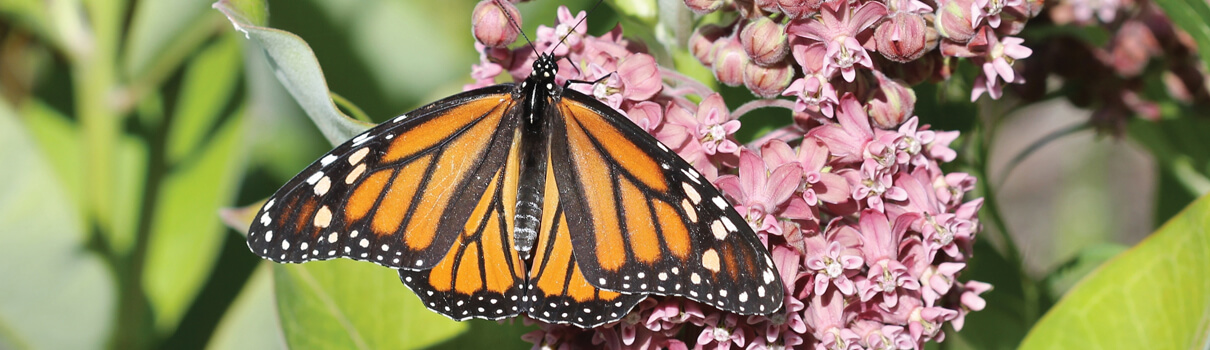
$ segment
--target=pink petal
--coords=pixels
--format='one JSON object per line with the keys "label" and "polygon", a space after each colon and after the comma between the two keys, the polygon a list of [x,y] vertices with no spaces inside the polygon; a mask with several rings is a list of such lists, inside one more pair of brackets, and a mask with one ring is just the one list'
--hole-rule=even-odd
{"label": "pink petal", "polygon": [[812,185],[817,197],[822,201],[834,204],[840,203],[846,201],[849,197],[849,184],[843,177],[833,173],[822,173],[819,182]]}
{"label": "pink petal", "polygon": [[625,85],[627,98],[636,101],[641,101],[649,99],[662,89],[662,81],[660,77],[659,70],[654,58],[650,55],[641,53],[637,53],[625,58],[620,62],[617,68],[619,74]]}
{"label": "pink petal", "polygon": [[991,63],[997,73],[1007,82],[1013,82],[1015,79],[1015,73],[1013,70],[1011,65],[1003,58],[997,58]]}
{"label": "pink petal", "polygon": [[780,205],[790,198],[798,188],[801,182],[803,171],[797,164],[788,163],[780,166],[771,173],[768,180],[766,198],[768,198],[770,205],[775,207]]}
{"label": "pink petal", "polygon": [[797,158],[792,148],[784,141],[777,139],[773,139],[761,146],[761,155],[768,164],[781,164],[793,162]]}
{"label": "pink petal", "polygon": [[749,198],[758,197],[765,192],[768,179],[768,174],[763,161],[753,152],[746,149],[740,151],[739,175],[740,188]]}

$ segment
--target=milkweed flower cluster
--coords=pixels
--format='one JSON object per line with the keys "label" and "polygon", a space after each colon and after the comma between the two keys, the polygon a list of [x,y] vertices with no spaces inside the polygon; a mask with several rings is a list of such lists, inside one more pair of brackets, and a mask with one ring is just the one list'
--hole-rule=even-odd
{"label": "milkweed flower cluster", "polygon": [[[498,79],[528,77],[537,50],[561,56],[558,82],[578,80],[598,83],[570,85],[616,109],[678,153],[720,189],[768,247],[787,290],[783,309],[766,316],[739,316],[682,298],[653,296],[643,301],[621,320],[592,329],[544,323],[523,338],[538,348],[608,347],[613,348],[725,348],[914,349],[944,338],[945,323],[960,331],[966,314],[985,307],[980,295],[992,287],[986,283],[958,280],[971,254],[974,236],[982,229],[976,215],[983,200],[965,198],[976,182],[969,174],[942,171],[941,165],[957,158],[951,146],[959,132],[936,131],[920,123],[912,113],[915,96],[901,79],[941,76],[942,47],[961,47],[960,53],[987,67],[979,90],[998,98],[1001,83],[1021,81],[1011,66],[1030,52],[1011,36],[1031,13],[1030,2],[993,0],[905,1],[685,1],[695,11],[739,10],[744,15],[730,25],[698,27],[689,50],[725,84],[745,85],[759,97],[791,96],[795,100],[759,99],[792,110],[796,122],[746,146],[735,140],[739,117],[723,103],[722,97],[699,82],[657,64],[644,45],[623,38],[620,26],[601,36],[587,35],[583,12],[575,15],[560,6],[555,27],[541,26],[533,43],[509,49],[518,31],[507,17],[521,21],[511,2],[485,0],[476,8],[474,30],[481,59],[472,69],[471,89],[495,84]],[[938,16],[964,22],[940,36],[932,25]]]}
{"label": "milkweed flower cluster", "polygon": [[[1180,30],[1153,2],[1144,0],[1062,0],[1044,12],[1057,26],[1082,27],[1081,32],[1104,32],[1109,39],[1097,44],[1076,35],[1049,35],[1034,43],[1040,57],[1027,63],[1023,71],[1028,83],[1013,90],[1027,101],[1040,100],[1047,89],[1043,84],[1049,76],[1059,77],[1066,87],[1057,90],[1065,92],[1065,97],[1075,105],[1093,110],[1089,123],[1102,131],[1119,135],[1124,133],[1128,121],[1133,117],[1156,120],[1161,117],[1161,102],[1168,98],[1180,105],[1204,108],[1210,106],[1210,92],[1207,88],[1207,75],[1197,55],[1197,46],[1192,37]],[[1148,86],[1155,86],[1163,88],[1146,91]]]}

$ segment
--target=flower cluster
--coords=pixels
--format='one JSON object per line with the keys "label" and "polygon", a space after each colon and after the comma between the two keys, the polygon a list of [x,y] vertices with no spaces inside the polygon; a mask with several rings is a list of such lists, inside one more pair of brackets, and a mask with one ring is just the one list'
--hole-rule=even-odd
{"label": "flower cluster", "polygon": [[[796,101],[760,100],[793,110],[796,122],[745,146],[732,136],[740,128],[737,112],[727,108],[721,96],[702,84],[659,65],[641,44],[622,38],[620,26],[601,36],[587,35],[582,13],[575,15],[561,6],[556,27],[541,26],[532,44],[507,49],[516,38],[516,10],[510,2],[485,0],[476,9],[474,30],[481,59],[471,70],[475,81],[467,89],[490,85],[506,74],[519,81],[529,75],[535,52],[552,52],[561,57],[558,80],[599,81],[571,86],[612,106],[678,153],[717,186],[767,245],[786,288],[783,310],[764,316],[738,316],[682,298],[651,296],[619,321],[592,329],[542,323],[523,338],[539,348],[607,347],[612,348],[762,348],[810,347],[824,349],[877,348],[921,348],[925,342],[944,340],[943,324],[961,330],[966,313],[984,308],[980,294],[991,288],[985,283],[957,280],[971,253],[973,238],[981,228],[976,215],[983,200],[965,198],[976,182],[969,174],[942,171],[940,164],[955,160],[956,152],[949,147],[959,133],[932,130],[912,116],[913,92],[877,67],[904,60],[923,59],[912,35],[932,31],[933,8],[944,9],[948,5],[905,0],[890,4],[855,1],[685,1],[699,13],[746,5],[745,16],[730,27],[699,27],[690,50],[712,68],[721,83],[748,86],[757,96],[796,96]],[[997,37],[1024,19],[1007,3],[971,1],[951,11],[965,14],[967,39],[942,39],[990,65],[987,81],[1019,81],[1010,64],[1023,55],[1017,39]],[[768,9],[778,9],[778,16],[751,16]],[[923,29],[912,26],[918,17],[931,25]],[[999,91],[999,83],[986,83],[985,91]],[[880,31],[888,42],[876,44]],[[870,53],[884,52],[882,59]]]}
{"label": "flower cluster", "polygon": [[[1043,84],[1049,76],[1057,76],[1067,87],[1060,89],[1073,104],[1094,110],[1090,123],[1100,130],[1119,135],[1124,133],[1127,122],[1135,116],[1150,120],[1160,119],[1162,98],[1170,98],[1181,105],[1205,108],[1210,105],[1210,93],[1207,89],[1207,75],[1197,55],[1197,46],[1190,36],[1179,30],[1155,4],[1145,0],[1063,0],[1043,13],[1058,26],[1083,27],[1079,32],[1103,32],[1110,39],[1099,44],[1073,34],[1043,36],[1035,45],[1039,51],[1039,59],[1027,62],[1023,71],[1028,83],[1014,90],[1028,101],[1042,99],[1047,88]],[[1148,86],[1161,86],[1163,91],[1145,91]],[[1074,33],[1074,30],[1056,30],[1055,33]]]}
{"label": "flower cluster", "polygon": [[[829,118],[839,96],[849,91],[865,102],[876,89],[868,85],[892,85],[881,90],[899,90],[904,82],[912,84],[931,78],[938,80],[948,79],[957,58],[967,58],[981,70],[975,81],[971,96],[972,102],[985,92],[994,99],[1001,98],[1004,83],[1023,83],[1025,79],[1014,71],[1014,61],[1031,56],[1031,50],[1021,45],[1023,40],[1015,37],[1024,27],[1025,21],[1041,12],[1041,1],[1031,0],[752,0],[746,1],[684,0],[694,12],[737,11],[739,18],[726,26],[706,25],[699,28],[690,39],[689,48],[700,62],[710,67],[720,82],[733,86],[743,84],[760,97],[773,97],[777,92],[797,98],[796,110]],[[901,123],[911,113],[901,113],[895,124]]]}

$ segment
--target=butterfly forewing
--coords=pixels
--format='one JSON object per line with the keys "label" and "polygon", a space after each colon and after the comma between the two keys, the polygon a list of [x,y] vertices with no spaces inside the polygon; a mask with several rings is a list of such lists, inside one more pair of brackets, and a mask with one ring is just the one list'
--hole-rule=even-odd
{"label": "butterfly forewing", "polygon": [[513,133],[509,131],[516,122],[516,117],[505,113],[511,110],[510,87],[502,85],[457,95],[421,108],[371,129],[336,148],[291,180],[265,203],[249,230],[248,243],[253,252],[269,260],[294,263],[343,257],[368,261],[395,268],[428,269],[436,265],[448,252],[488,184],[492,173],[502,167]]}
{"label": "butterfly forewing", "polygon": [[686,162],[619,113],[589,97],[574,91],[565,91],[553,122],[552,163],[567,216],[574,252],[585,277],[596,287],[628,293],[647,293],[684,296],[726,310],[743,314],[765,314],[781,308],[783,288],[766,250],[748,225],[712,185]]}

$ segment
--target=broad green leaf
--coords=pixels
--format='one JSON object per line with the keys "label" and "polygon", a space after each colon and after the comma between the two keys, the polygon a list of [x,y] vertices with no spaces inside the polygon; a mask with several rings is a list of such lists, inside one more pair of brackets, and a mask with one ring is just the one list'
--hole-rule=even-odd
{"label": "broad green leaf", "polygon": [[276,314],[274,302],[271,268],[268,263],[262,263],[253,273],[246,285],[224,315],[206,348],[211,349],[286,349]]}
{"label": "broad green leaf", "polygon": [[123,67],[128,77],[139,77],[147,74],[149,69],[157,69],[161,60],[178,63],[207,38],[213,32],[205,29],[212,28],[215,19],[212,12],[208,11],[209,0],[179,0],[175,1],[139,1],[134,10],[125,47]]}
{"label": "broad green leaf", "polygon": [[237,9],[256,8],[251,1],[233,1],[223,0],[212,5],[224,13],[236,29],[263,48],[264,57],[268,59],[277,77],[330,142],[334,144],[342,142],[372,126],[348,117],[338,110],[331,99],[320,67],[312,51],[302,39],[290,33],[270,28],[257,26],[247,22],[248,18],[256,16],[236,11]]}
{"label": "broad green leaf", "polygon": [[1210,323],[1207,319],[1207,312],[1210,308],[1210,196],[1203,196],[1138,245],[1113,259],[1079,283],[1034,326],[1020,349],[1192,349],[1205,347],[1210,335]]}
{"label": "broad green leaf", "polygon": [[102,346],[112,326],[115,311],[116,287],[109,269],[98,256],[86,249],[83,221],[77,206],[73,204],[57,176],[23,126],[5,103],[0,102],[0,162],[8,170],[0,172],[0,244],[0,320],[0,344],[7,348],[52,349],[88,349]]}
{"label": "broad green leaf", "polygon": [[228,104],[236,89],[241,66],[241,55],[239,43],[234,35],[224,35],[213,44],[203,50],[191,61],[185,73],[175,111],[168,131],[166,155],[170,164],[174,164],[194,152],[208,134],[213,131],[214,125]]}
{"label": "broad green leaf", "polygon": [[1210,68],[1210,3],[1204,0],[1156,0],[1157,4],[1162,8],[1164,13],[1179,27],[1190,35],[1197,44],[1204,66]]}
{"label": "broad green leaf", "polygon": [[211,272],[225,236],[225,228],[215,215],[219,209],[229,205],[234,200],[246,158],[244,147],[245,132],[243,112],[238,110],[219,129],[197,156],[178,165],[163,181],[157,201],[155,215],[152,219],[146,266],[143,273],[144,286],[156,316],[156,329],[167,332],[174,329]]}
{"label": "broad green leaf", "polygon": [[372,264],[344,259],[296,265],[291,264],[273,265],[280,318],[287,342],[293,348],[370,349],[403,349],[427,347],[464,332],[468,327],[467,323],[456,322],[429,310],[401,282],[396,271]]}

